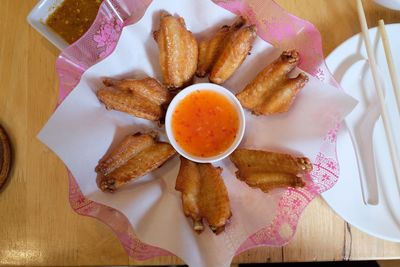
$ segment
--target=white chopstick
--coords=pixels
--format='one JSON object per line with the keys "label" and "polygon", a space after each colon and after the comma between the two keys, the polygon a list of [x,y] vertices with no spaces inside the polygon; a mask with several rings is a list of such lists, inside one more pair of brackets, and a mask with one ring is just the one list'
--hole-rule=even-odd
{"label": "white chopstick", "polygon": [[379,31],[381,36],[384,49],[387,63],[391,79],[394,92],[396,97],[397,109],[400,114],[400,88],[396,70],[395,66],[393,62],[393,59],[389,42],[389,40],[385,27],[384,20],[380,19],[378,23],[379,25]]}
{"label": "white chopstick", "polygon": [[398,187],[400,186],[400,164],[399,157],[397,153],[395,144],[393,136],[392,128],[390,123],[390,119],[388,115],[387,107],[385,104],[385,100],[382,88],[379,79],[376,62],[374,54],[369,36],[367,23],[362,4],[361,0],[357,0],[357,9],[363,37],[368,56],[368,61],[372,72],[375,88],[380,102],[381,112],[383,122],[389,146],[390,153]]}

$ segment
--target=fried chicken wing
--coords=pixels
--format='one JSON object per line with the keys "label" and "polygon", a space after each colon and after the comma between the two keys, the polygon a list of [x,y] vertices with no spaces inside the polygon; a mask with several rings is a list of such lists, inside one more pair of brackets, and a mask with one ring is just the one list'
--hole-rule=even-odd
{"label": "fried chicken wing", "polygon": [[217,58],[214,65],[212,67],[209,79],[212,83],[221,84],[231,77],[231,76],[239,67],[242,63],[249,53],[255,40],[256,36],[256,25],[251,25],[242,28],[232,33],[227,41],[226,45],[222,48],[220,54]]}
{"label": "fried chicken wing", "polygon": [[292,104],[297,94],[305,85],[309,78],[304,73],[300,73],[296,78],[289,78],[290,72],[298,65],[300,58],[299,53],[294,50],[290,51],[284,51],[279,58],[262,70],[253,81],[248,84],[241,92],[236,95],[239,100],[244,107],[252,111],[253,114],[258,115],[264,115],[287,112]]}
{"label": "fried chicken wing", "polygon": [[124,79],[120,80],[108,78],[103,80],[104,85],[111,87],[117,88],[123,90],[127,90],[141,95],[151,100],[157,104],[162,105],[171,102],[171,96],[168,90],[155,79],[150,77],[138,80],[132,79]]}
{"label": "fried chicken wing", "polygon": [[[126,145],[126,151],[123,150],[122,145],[118,146],[116,150],[111,153],[105,160],[100,162],[96,169],[99,174],[98,186],[102,191],[113,192],[126,183],[145,175],[150,172],[159,167],[175,154],[176,152],[170,144],[156,141],[149,141],[148,138],[154,138],[149,135],[136,134],[129,139],[125,139],[122,143]],[[103,171],[108,169],[108,173]],[[111,165],[114,168],[110,168]]]}
{"label": "fried chicken wing", "polygon": [[182,17],[177,18],[167,13],[163,13],[161,16],[159,30],[155,31],[153,35],[156,42],[157,42],[159,49],[159,57],[164,83],[168,88],[180,88],[190,83],[196,71],[198,58],[198,45],[196,40],[191,32],[187,30],[184,20]]}
{"label": "fried chicken wing", "polygon": [[305,185],[302,179],[306,174],[312,171],[312,163],[307,157],[297,157],[287,154],[256,150],[238,149],[231,154],[230,159],[238,169],[236,173],[237,178],[247,183],[249,186],[259,188],[263,191],[267,192],[275,188],[284,187],[302,187]]}
{"label": "fried chicken wing", "polygon": [[100,101],[104,103],[107,109],[112,109],[127,113],[136,117],[142,118],[150,120],[155,121],[159,120],[163,115],[163,111],[161,107],[155,103],[142,96],[138,94],[133,94],[132,92],[115,89],[116,88],[107,87],[97,91],[97,96]]}
{"label": "fried chicken wing", "polygon": [[228,220],[232,215],[230,206],[229,199],[226,187],[221,176],[222,169],[219,167],[217,168],[208,163],[209,164],[200,164],[199,166],[200,176],[202,177],[200,191],[200,197],[199,204],[202,216],[206,219],[208,223],[210,228],[214,233],[218,234],[223,231]]}
{"label": "fried chicken wing", "polygon": [[256,173],[251,173],[245,176],[238,176],[238,178],[246,183],[253,188],[259,188],[264,192],[268,192],[273,189],[277,188],[296,187],[303,187],[305,184],[301,178],[293,174],[288,173],[276,172],[278,173],[270,172],[259,172],[261,173],[254,172]]}
{"label": "fried chicken wing", "polygon": [[236,149],[231,155],[231,159],[234,164],[241,170],[250,170],[253,172],[282,172],[294,174],[305,173],[309,173],[312,169],[312,164],[308,158],[302,157],[295,157],[291,155],[287,154],[271,152],[256,150],[240,149]]}
{"label": "fried chicken wing", "polygon": [[193,220],[193,227],[196,232],[200,233],[204,229],[202,220],[206,219],[210,228],[214,233],[218,234],[223,231],[228,220],[231,216],[231,212],[228,194],[225,185],[221,176],[222,169],[214,167],[210,164],[199,164],[181,157],[181,166],[177,177],[175,189],[181,192],[182,202],[184,214]]}
{"label": "fried chicken wing", "polygon": [[184,214],[189,217],[193,220],[193,228],[196,232],[201,233],[204,229],[199,204],[200,191],[201,179],[198,164],[187,159],[181,156],[180,159],[181,163],[178,175],[177,177],[175,189],[181,192],[182,203]]}
{"label": "fried chicken wing", "polygon": [[143,134],[137,133],[135,134],[126,136],[118,146],[107,156],[100,161],[96,168],[96,172],[101,173],[104,175],[107,175],[127,162],[131,158],[136,155],[141,151],[151,146],[155,143],[154,137],[148,134]]}
{"label": "fried chicken wing", "polygon": [[196,74],[199,77],[204,77],[208,73],[209,73],[218,56],[225,45],[231,34],[239,29],[244,25],[245,21],[244,17],[239,17],[231,26],[225,25],[220,28],[211,39],[205,40],[199,42],[199,53],[198,64]]}
{"label": "fried chicken wing", "polygon": [[97,96],[100,101],[104,103],[107,109],[114,109],[137,117],[155,121],[159,121],[164,115],[165,111],[163,105],[167,104],[172,99],[167,89],[162,86],[158,81],[149,77],[141,80],[125,79],[124,80],[106,79],[103,82],[107,87],[101,89],[97,91]]}

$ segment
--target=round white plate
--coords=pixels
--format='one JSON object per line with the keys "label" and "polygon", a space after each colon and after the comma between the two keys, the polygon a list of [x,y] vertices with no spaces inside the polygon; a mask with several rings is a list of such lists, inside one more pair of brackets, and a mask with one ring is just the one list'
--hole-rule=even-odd
{"label": "round white plate", "polygon": [[[323,197],[332,209],[350,224],[371,235],[391,241],[400,242],[400,193],[393,169],[382,121],[379,119],[375,126],[372,139],[377,176],[379,201],[378,205],[365,205],[363,201],[360,181],[356,159],[349,133],[344,126],[338,136],[337,145],[337,150],[340,167],[340,177],[338,183],[330,190],[324,193]],[[353,112],[367,111],[363,94],[374,92],[374,88],[368,65],[366,52],[361,35],[358,34],[344,42],[329,55],[326,60],[328,67],[346,92],[361,101]],[[398,151],[400,152],[400,120],[397,108],[380,36],[376,28],[369,30],[371,40],[373,44],[379,70],[383,84],[386,89],[386,106],[388,107]],[[398,75],[400,78],[400,41],[398,37],[400,32],[400,23],[386,26]],[[354,123],[350,116],[346,121],[352,128]]]}
{"label": "round white plate", "polygon": [[375,2],[387,8],[389,8],[395,10],[400,10],[400,0],[375,0]]}

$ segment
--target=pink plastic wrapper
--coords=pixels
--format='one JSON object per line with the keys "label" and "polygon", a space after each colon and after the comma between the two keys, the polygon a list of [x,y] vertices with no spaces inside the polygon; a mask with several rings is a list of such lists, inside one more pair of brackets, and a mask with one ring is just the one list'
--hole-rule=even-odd
{"label": "pink plastic wrapper", "polygon": [[[299,67],[316,77],[323,82],[339,87],[327,68],[324,60],[320,33],[312,24],[294,16],[283,9],[273,1],[259,0],[235,0],[233,1],[213,1],[218,5],[236,14],[244,16],[258,26],[258,35],[263,39],[278,48],[283,49],[296,47],[302,56],[302,61]],[[151,1],[147,0],[115,0],[103,2],[95,21],[88,32],[78,41],[64,50],[57,60],[56,67],[59,77],[59,104],[69,94],[78,83],[83,73],[91,66],[112,53],[117,43],[122,30],[124,26],[136,23],[143,15]],[[336,136],[340,126],[339,125],[327,133],[318,155],[314,163],[314,169],[311,175],[312,183],[301,189],[287,189],[280,199],[276,215],[272,223],[249,237],[236,252],[236,254],[258,246],[283,246],[291,240],[295,232],[300,216],[307,205],[317,196],[332,187],[338,181],[339,169],[336,152]],[[144,260],[159,256],[172,255],[167,250],[145,244],[136,238],[134,230],[125,216],[117,210],[111,208],[86,199],[81,192],[73,176],[69,176],[69,197],[72,208],[79,214],[96,218],[108,225],[118,237],[127,253],[132,257],[138,260]]]}

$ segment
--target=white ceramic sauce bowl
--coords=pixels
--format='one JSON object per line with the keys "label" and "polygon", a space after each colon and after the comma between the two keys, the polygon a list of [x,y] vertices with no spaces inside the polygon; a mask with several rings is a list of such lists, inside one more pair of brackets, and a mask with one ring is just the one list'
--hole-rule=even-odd
{"label": "white ceramic sauce bowl", "polygon": [[[199,83],[187,87],[177,94],[171,102],[168,108],[166,115],[165,123],[166,131],[168,138],[171,144],[179,154],[188,159],[195,162],[202,163],[212,163],[223,159],[230,155],[239,145],[243,137],[245,129],[245,117],[243,109],[240,103],[236,97],[230,91],[223,87],[215,84],[209,83]],[[187,96],[192,93],[196,91],[212,91],[218,93],[223,96],[234,106],[238,116],[239,121],[239,125],[236,137],[230,147],[222,153],[215,156],[209,157],[201,157],[189,154],[178,144],[174,136],[172,128],[172,116],[178,104]]]}

